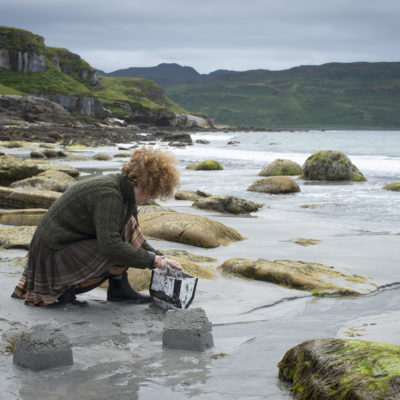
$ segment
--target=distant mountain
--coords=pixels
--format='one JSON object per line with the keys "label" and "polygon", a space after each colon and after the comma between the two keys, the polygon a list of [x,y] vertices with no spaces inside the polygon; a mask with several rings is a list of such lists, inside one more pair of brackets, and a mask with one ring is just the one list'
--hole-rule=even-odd
{"label": "distant mountain", "polygon": [[200,78],[201,76],[194,68],[180,65],[175,63],[167,64],[169,63],[162,63],[155,67],[132,67],[130,68],[117,70],[110,73],[103,73],[104,76],[115,77],[121,77],[125,78],[129,77],[142,78],[152,80],[157,84],[163,87],[170,85],[172,85],[194,81]]}
{"label": "distant mountain", "polygon": [[375,63],[359,62],[357,63],[331,63],[318,66],[302,66],[280,71],[258,70],[240,72],[230,71],[216,71],[195,81],[179,84],[165,86],[167,96],[184,108],[197,112],[205,113],[217,123],[235,126],[270,128],[400,128],[400,62],[379,62]]}

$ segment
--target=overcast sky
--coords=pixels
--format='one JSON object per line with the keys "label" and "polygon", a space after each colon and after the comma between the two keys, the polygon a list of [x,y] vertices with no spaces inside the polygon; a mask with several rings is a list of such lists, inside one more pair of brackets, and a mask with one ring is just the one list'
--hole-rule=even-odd
{"label": "overcast sky", "polygon": [[201,73],[206,73],[219,69],[245,70],[258,68],[277,70],[308,64],[318,65],[328,62],[377,61],[400,61],[400,0],[2,0],[0,6],[0,25],[19,27],[44,36],[47,45],[66,48],[78,54],[96,68],[109,72],[122,68],[157,65],[163,62],[192,66]]}

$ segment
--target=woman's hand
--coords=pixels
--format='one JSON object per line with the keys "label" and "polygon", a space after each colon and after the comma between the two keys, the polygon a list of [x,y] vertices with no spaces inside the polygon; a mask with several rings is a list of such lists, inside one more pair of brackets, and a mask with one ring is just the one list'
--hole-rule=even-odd
{"label": "woman's hand", "polygon": [[183,267],[177,262],[173,260],[169,259],[168,259],[163,256],[156,255],[154,263],[155,268],[162,269],[162,270],[167,268],[168,264],[171,267],[180,271],[183,271]]}

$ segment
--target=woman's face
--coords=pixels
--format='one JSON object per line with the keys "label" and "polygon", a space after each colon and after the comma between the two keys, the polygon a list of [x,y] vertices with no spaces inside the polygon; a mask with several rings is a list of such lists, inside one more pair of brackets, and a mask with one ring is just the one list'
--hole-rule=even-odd
{"label": "woman's face", "polygon": [[157,197],[149,193],[140,186],[135,186],[134,188],[135,200],[138,205],[144,204],[148,201]]}

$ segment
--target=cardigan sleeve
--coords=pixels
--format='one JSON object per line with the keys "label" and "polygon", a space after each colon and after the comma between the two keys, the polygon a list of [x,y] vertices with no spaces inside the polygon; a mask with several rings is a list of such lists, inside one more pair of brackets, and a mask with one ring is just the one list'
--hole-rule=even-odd
{"label": "cardigan sleeve", "polygon": [[124,205],[122,200],[117,194],[112,194],[103,195],[101,199],[97,199],[93,206],[93,219],[100,251],[103,255],[117,265],[121,265],[126,267],[145,268],[152,268],[154,263],[154,256],[143,248],[135,248],[122,240],[119,231],[119,219],[124,209]]}

